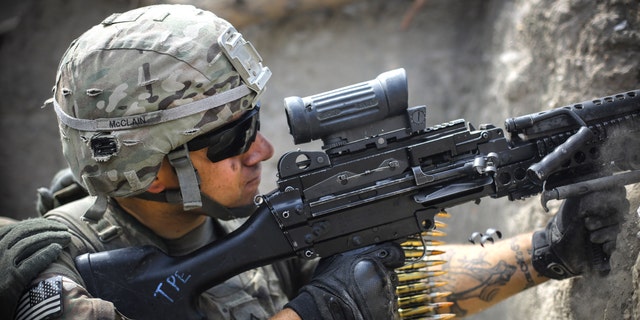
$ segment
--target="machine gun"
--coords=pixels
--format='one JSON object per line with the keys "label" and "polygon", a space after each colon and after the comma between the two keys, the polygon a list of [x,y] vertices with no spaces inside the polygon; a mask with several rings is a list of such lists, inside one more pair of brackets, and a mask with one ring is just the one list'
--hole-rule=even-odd
{"label": "machine gun", "polygon": [[240,228],[221,239],[185,256],[168,256],[154,247],[136,247],[82,255],[76,259],[76,265],[91,295],[111,301],[127,317],[199,319],[207,317],[198,311],[198,298],[202,292],[239,273],[297,255],[304,258],[322,257],[386,241],[402,241],[408,237],[434,228],[434,216],[443,209],[487,197],[517,200],[543,193],[543,202],[584,193],[607,185],[635,183],[640,180],[638,172],[638,148],[612,148],[623,143],[622,136],[636,137],[640,115],[640,90],[633,91],[505,120],[505,130],[490,124],[476,128],[460,119],[430,127],[426,125],[427,111],[425,106],[409,107],[405,70],[399,69],[381,74],[375,79],[304,98],[291,97],[284,100],[290,130],[296,144],[321,139],[324,144],[321,151],[290,151],[279,159],[277,190],[256,197],[257,210]]}

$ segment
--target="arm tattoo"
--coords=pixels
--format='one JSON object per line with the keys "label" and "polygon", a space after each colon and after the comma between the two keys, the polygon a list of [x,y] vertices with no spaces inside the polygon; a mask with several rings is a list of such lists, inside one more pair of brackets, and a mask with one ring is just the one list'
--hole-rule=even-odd
{"label": "arm tattoo", "polygon": [[[526,261],[523,253],[516,241],[514,240],[511,244],[511,248],[515,253],[516,260],[520,270],[524,275],[526,280],[526,284],[524,288],[525,290],[536,285],[534,281],[528,265]],[[531,254],[531,252],[528,253]]]}
{"label": "arm tattoo", "polygon": [[[442,289],[454,292],[446,299],[454,304],[450,309],[459,316],[463,316],[467,314],[467,310],[460,308],[459,301],[471,299],[479,299],[488,302],[492,300],[499,291],[501,287],[507,284],[516,270],[516,266],[510,265],[503,260],[494,265],[485,260],[485,256],[486,252],[482,251],[476,258],[463,256],[456,259],[456,264],[450,265],[446,275],[442,276],[442,280],[452,283],[465,283],[466,290],[456,290],[447,286],[443,287]],[[454,260],[452,255],[450,261]]]}

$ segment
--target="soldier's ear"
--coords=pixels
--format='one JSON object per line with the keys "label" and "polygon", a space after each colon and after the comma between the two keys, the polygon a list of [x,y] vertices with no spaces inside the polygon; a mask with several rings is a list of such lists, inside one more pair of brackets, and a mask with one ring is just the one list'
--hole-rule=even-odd
{"label": "soldier's ear", "polygon": [[147,191],[151,193],[159,193],[172,188],[175,186],[179,189],[179,184],[177,176],[174,168],[170,164],[166,157],[165,157],[158,171],[154,180],[149,187]]}
{"label": "soldier's ear", "polygon": [[156,177],[147,190],[148,192],[153,193],[159,193],[165,190],[166,188],[166,186]]}

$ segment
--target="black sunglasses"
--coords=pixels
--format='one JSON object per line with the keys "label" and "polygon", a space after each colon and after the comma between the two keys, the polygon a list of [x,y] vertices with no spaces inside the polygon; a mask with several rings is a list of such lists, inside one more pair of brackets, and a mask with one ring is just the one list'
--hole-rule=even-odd
{"label": "black sunglasses", "polygon": [[246,152],[254,141],[260,126],[259,117],[259,105],[247,112],[240,118],[217,129],[211,131],[195,138],[187,142],[187,146],[190,151],[195,151],[208,147],[207,154],[208,159],[213,162],[217,162]]}

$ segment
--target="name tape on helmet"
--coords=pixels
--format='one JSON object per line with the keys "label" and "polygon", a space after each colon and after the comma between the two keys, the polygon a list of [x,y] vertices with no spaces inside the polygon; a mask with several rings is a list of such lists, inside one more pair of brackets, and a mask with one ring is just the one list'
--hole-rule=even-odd
{"label": "name tape on helmet", "polygon": [[73,117],[66,114],[61,108],[57,101],[53,99],[54,110],[62,123],[74,129],[82,131],[113,131],[133,129],[137,128],[166,122],[182,118],[208,110],[209,110],[244,97],[253,92],[245,84],[239,86],[212,96],[172,108],[135,115],[115,118],[83,119]]}

